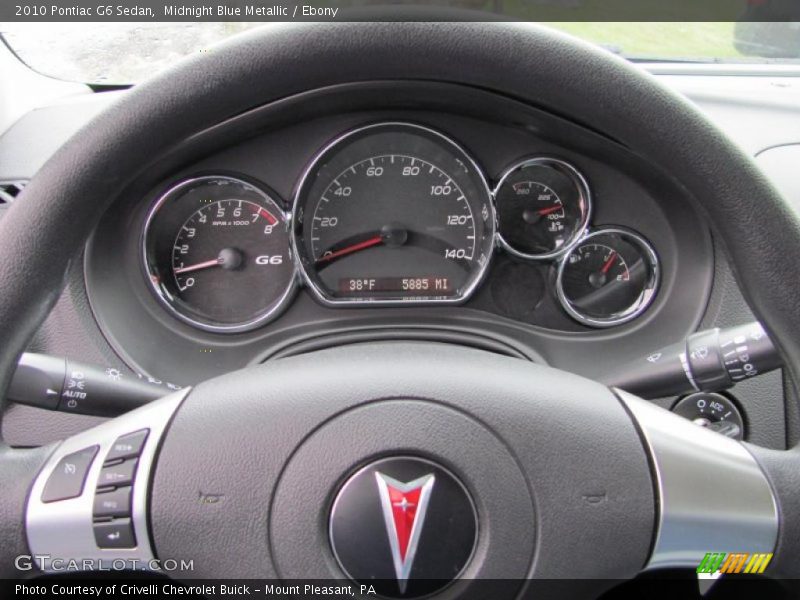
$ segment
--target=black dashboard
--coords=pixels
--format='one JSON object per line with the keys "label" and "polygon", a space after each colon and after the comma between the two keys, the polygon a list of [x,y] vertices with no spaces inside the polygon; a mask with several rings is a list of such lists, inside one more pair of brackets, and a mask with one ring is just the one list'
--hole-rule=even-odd
{"label": "black dashboard", "polygon": [[474,345],[568,368],[604,368],[595,348],[611,339],[626,340],[609,359],[631,358],[697,326],[710,292],[713,264],[709,230],[672,179],[616,143],[584,127],[487,92],[443,84],[378,82],[319,91],[240,115],[177,148],[131,184],[103,220],[85,255],[86,286],[95,316],[117,351],[146,373],[180,373],[184,385],[254,362],[333,344],[380,339],[426,339]]}
{"label": "black dashboard", "polygon": [[[60,301],[33,341],[29,350],[83,361],[126,367],[154,380],[189,385],[241,367],[331,347],[376,341],[431,341],[490,350],[600,379],[699,329],[737,325],[753,319],[706,217],[696,210],[677,177],[593,129],[591,114],[581,123],[490,92],[445,83],[377,81],[312,91],[241,113],[153,158],[149,167],[120,187],[121,193],[102,217],[81,258],[74,260]],[[119,93],[95,94],[90,101],[51,106],[28,114],[0,138],[1,180],[30,178],[48,154]],[[743,413],[748,441],[781,448],[787,434],[780,372],[735,385],[732,396]],[[3,437],[16,445],[40,444],[85,429],[98,419],[11,405],[3,421]],[[331,185],[329,164],[342,167],[333,176],[354,165],[356,187],[374,185],[377,177],[369,158],[391,162],[395,155],[392,194],[365,193],[352,215],[337,208],[333,213],[312,215]],[[445,194],[446,210],[389,216],[374,208],[394,204],[405,210],[412,195],[403,179],[424,163],[398,158],[409,155],[430,165],[419,189],[429,197],[433,187],[453,179],[471,194],[464,202]],[[610,278],[636,294],[618,296],[607,311],[584,318],[582,305],[575,315],[559,292],[559,270],[572,262],[585,285],[573,295],[605,288]],[[397,125],[440,141],[449,157],[436,155],[436,147],[361,149],[347,145],[360,131],[380,131]],[[220,260],[221,250],[234,249],[232,270],[219,265],[184,272],[182,277],[214,275],[201,290],[199,312],[174,270]],[[192,182],[234,182],[220,197],[192,198]],[[732,132],[755,153],[770,127],[741,130],[741,117]],[[486,258],[481,266],[464,260],[473,253],[468,229],[480,220],[485,230],[476,244]],[[185,237],[205,213],[212,224],[221,199],[227,212],[204,232],[195,226],[195,248]],[[314,268],[322,256],[346,249],[336,267]],[[254,229],[254,248],[242,247],[235,230]],[[329,227],[310,227],[296,217],[309,206],[312,223],[315,215]],[[148,228],[148,219],[167,206],[163,230]],[[330,227],[332,218],[352,219],[350,230]],[[453,175],[461,161],[478,180]],[[311,231],[325,229],[324,244],[312,245]],[[435,290],[437,278],[459,284],[449,290]],[[310,172],[322,183],[302,194]],[[231,224],[241,199],[245,223]],[[386,257],[404,258],[387,270]],[[234,264],[247,255],[250,269]],[[525,210],[546,213],[525,219]],[[656,401],[670,408],[675,397]]]}

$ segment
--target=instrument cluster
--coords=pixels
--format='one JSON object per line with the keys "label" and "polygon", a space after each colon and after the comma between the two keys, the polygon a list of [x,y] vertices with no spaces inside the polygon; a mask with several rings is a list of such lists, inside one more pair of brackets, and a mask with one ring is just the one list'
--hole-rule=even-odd
{"label": "instrument cluster", "polygon": [[649,242],[639,233],[615,225],[591,229],[592,201],[590,185],[577,166],[551,156],[522,157],[498,176],[492,188],[483,170],[465,149],[445,134],[424,126],[403,122],[383,122],[363,126],[340,135],[317,153],[297,183],[291,209],[265,184],[238,174],[215,174],[186,178],[163,191],[151,208],[145,221],[141,253],[146,276],[157,299],[177,318],[205,331],[238,332],[256,328],[278,317],[291,302],[299,285],[306,285],[318,301],[327,306],[363,306],[461,303],[469,299],[484,280],[495,252],[505,252],[517,261],[551,261],[556,270],[555,294],[567,316],[589,327],[609,327],[633,320],[651,306],[661,278],[658,256]]}

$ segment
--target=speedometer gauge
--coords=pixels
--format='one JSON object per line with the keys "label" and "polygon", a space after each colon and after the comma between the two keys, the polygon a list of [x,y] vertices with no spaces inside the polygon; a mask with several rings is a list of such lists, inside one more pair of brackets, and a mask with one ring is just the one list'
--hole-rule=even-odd
{"label": "speedometer gauge", "polygon": [[168,190],[156,203],[147,219],[144,238],[144,259],[149,281],[158,298],[178,318],[199,328],[219,332],[243,331],[260,325],[276,315],[285,305],[296,284],[295,269],[290,250],[287,216],[275,200],[262,189],[240,179],[220,176],[189,179]]}
{"label": "speedometer gauge", "polygon": [[320,153],[305,175],[296,195],[294,210],[294,242],[308,284],[324,303],[337,304],[360,302],[457,302],[465,299],[480,282],[491,256],[494,232],[494,209],[485,179],[473,161],[456,143],[439,133],[420,126],[402,123],[387,123],[364,127],[340,137]]}

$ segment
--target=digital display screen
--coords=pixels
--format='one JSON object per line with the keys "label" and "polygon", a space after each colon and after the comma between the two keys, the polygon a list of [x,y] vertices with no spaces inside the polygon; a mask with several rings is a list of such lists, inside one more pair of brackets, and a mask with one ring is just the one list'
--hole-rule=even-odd
{"label": "digital display screen", "polygon": [[449,278],[445,277],[363,277],[359,278],[339,278],[339,292],[346,295],[371,294],[383,292],[399,293],[410,296],[449,296],[455,294],[455,290]]}

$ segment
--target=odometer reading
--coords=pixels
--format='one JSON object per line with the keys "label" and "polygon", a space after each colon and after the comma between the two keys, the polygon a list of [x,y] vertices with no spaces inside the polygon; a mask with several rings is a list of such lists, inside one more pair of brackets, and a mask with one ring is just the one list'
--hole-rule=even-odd
{"label": "odometer reading", "polygon": [[342,137],[319,156],[301,184],[295,203],[295,241],[307,281],[322,300],[334,304],[351,302],[456,301],[464,299],[479,282],[491,256],[494,231],[494,213],[487,187],[482,175],[469,157],[453,141],[425,128],[406,124],[383,124],[363,128]]}
{"label": "odometer reading", "polygon": [[345,278],[339,280],[339,289],[342,294],[367,294],[379,292],[399,292],[423,296],[446,296],[452,293],[452,286],[448,278],[444,277],[384,277],[380,278]]}

